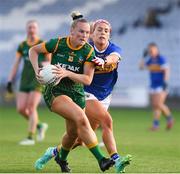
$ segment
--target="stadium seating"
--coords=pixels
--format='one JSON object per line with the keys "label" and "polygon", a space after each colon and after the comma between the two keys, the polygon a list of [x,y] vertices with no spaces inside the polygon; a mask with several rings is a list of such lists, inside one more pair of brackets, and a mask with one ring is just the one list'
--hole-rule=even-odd
{"label": "stadium seating", "polygon": [[[62,1],[56,0],[40,0],[36,1],[30,0],[11,0],[11,4],[9,1],[0,1],[0,26],[1,24],[0,33],[0,83],[6,83],[8,72],[9,72],[14,58],[14,54],[18,43],[25,38],[25,32],[24,30],[26,21],[33,18],[38,20],[40,24],[40,30],[42,38],[47,39],[61,35],[65,35],[68,33],[71,20],[69,15],[72,10],[80,10],[90,21],[99,18],[106,18],[111,22],[113,27],[112,40],[123,48],[123,54],[124,60],[120,63],[119,70],[119,84],[123,86],[129,86],[136,85],[147,86],[148,81],[147,76],[147,72],[143,73],[138,70],[138,62],[142,55],[143,50],[149,42],[157,42],[163,55],[167,56],[172,68],[171,87],[179,87],[180,75],[180,67],[178,66],[180,63],[180,54],[179,50],[180,46],[180,24],[177,17],[180,15],[180,9],[175,6],[176,0],[153,0],[149,1],[141,0],[101,0],[97,2],[96,0],[89,0],[85,1],[81,0],[76,0],[75,4],[73,0],[66,0]],[[134,28],[133,29],[132,24],[137,18],[145,16],[148,9],[154,7],[165,7],[169,2],[173,3],[173,10],[169,13],[159,17],[164,26],[160,29]],[[123,24],[128,24],[127,32],[121,35],[118,34],[118,30]]]}

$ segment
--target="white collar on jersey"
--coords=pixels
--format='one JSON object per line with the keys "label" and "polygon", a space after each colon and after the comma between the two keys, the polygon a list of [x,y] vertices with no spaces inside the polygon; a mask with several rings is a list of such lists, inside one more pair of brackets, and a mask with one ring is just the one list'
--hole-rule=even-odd
{"label": "white collar on jersey", "polygon": [[100,51],[99,51],[95,45],[94,43],[94,48],[98,53],[102,53],[105,52],[109,45],[109,40],[107,46],[104,50]]}

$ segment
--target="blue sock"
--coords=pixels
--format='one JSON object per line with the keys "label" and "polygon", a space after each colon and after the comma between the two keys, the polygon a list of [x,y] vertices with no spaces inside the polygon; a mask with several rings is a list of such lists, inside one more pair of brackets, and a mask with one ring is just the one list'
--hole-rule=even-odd
{"label": "blue sock", "polygon": [[171,121],[172,119],[172,115],[170,115],[166,117],[167,122]]}
{"label": "blue sock", "polygon": [[53,151],[53,155],[56,156],[58,155],[58,151],[57,146]]}
{"label": "blue sock", "polygon": [[154,128],[155,127],[159,127],[159,120],[154,120],[153,123]]}
{"label": "blue sock", "polygon": [[117,153],[115,153],[111,155],[111,158],[115,161],[120,158],[120,155]]}

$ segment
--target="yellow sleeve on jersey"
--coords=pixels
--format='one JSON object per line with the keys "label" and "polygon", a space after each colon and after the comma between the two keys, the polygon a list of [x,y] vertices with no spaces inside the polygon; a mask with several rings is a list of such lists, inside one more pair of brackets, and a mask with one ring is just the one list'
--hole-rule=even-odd
{"label": "yellow sleeve on jersey", "polygon": [[47,52],[50,53],[55,53],[58,47],[59,41],[60,41],[60,37],[58,38],[49,40],[49,41],[43,43],[42,45],[42,49]]}
{"label": "yellow sleeve on jersey", "polygon": [[22,56],[22,52],[23,46],[25,42],[24,40],[22,43],[20,43],[17,49],[16,56],[22,57],[20,56]]}
{"label": "yellow sleeve on jersey", "polygon": [[92,57],[94,58],[95,57],[94,48],[92,46],[87,56],[86,60],[87,60]]}
{"label": "yellow sleeve on jersey", "polygon": [[83,64],[94,64],[95,66],[94,62],[87,62],[87,61]]}
{"label": "yellow sleeve on jersey", "polygon": [[45,52],[49,53],[47,49],[46,50],[45,42],[44,42],[40,45],[42,45],[42,51]]}

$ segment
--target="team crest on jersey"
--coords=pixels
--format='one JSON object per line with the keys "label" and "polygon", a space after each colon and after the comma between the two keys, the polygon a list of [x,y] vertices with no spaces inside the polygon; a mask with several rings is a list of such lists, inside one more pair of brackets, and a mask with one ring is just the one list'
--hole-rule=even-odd
{"label": "team crest on jersey", "polygon": [[78,61],[81,65],[84,60],[82,56],[80,56]]}
{"label": "team crest on jersey", "polygon": [[73,62],[75,56],[76,56],[74,52],[73,52],[69,53],[68,63],[69,62]]}
{"label": "team crest on jersey", "polygon": [[73,56],[69,56],[68,61],[69,62],[73,62],[74,58]]}

